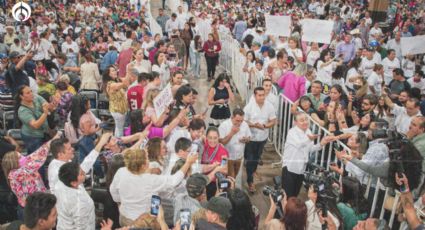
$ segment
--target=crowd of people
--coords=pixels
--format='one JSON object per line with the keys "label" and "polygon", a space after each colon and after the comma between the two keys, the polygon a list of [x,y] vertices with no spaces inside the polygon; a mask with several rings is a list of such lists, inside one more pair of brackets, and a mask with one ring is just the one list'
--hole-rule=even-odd
{"label": "crowd of people", "polygon": [[[390,197],[400,190],[402,208],[393,224],[402,229],[425,229],[416,212],[425,206],[424,186],[425,162],[425,87],[423,55],[402,55],[400,38],[425,34],[425,6],[422,1],[414,0],[390,5],[386,24],[392,29],[383,28],[368,10],[368,1],[319,0],[303,1],[163,1],[157,17],[153,18],[149,1],[142,0],[82,1],[31,1],[32,13],[28,21],[18,23],[11,17],[9,1],[0,14],[0,106],[3,114],[13,114],[13,120],[2,120],[3,130],[19,130],[19,136],[5,135],[0,138],[1,173],[0,178],[0,223],[11,222],[7,229],[115,229],[119,228],[176,229],[324,229],[388,229],[389,218],[378,219],[381,208],[389,199],[380,188],[390,188]],[[258,193],[254,180],[260,176],[257,170],[272,128],[282,128],[278,108],[290,106],[294,123],[284,139],[281,183],[284,194],[278,199],[270,195],[270,212],[261,214],[250,199],[250,195]],[[242,73],[246,76],[246,85],[256,84],[244,107],[230,109],[237,95],[231,74],[216,72],[223,45],[221,35],[230,35],[240,43],[240,51],[245,57]],[[341,181],[325,188],[307,187],[307,201],[300,195],[308,162],[315,161],[335,142],[346,144],[347,149],[331,149],[326,157],[337,163],[321,162],[335,174],[341,176]],[[331,44],[302,41],[301,19],[312,18],[334,21]],[[265,14],[291,15],[292,21],[290,37],[268,35]],[[205,78],[209,87],[207,98],[198,98],[199,90],[188,82]],[[332,133],[324,137],[310,130],[311,120]],[[161,108],[156,100],[170,91],[174,99]],[[338,191],[339,200],[326,200],[327,208],[323,208],[323,194]],[[386,135],[392,129],[401,140],[395,147]],[[244,171],[247,186],[237,187],[235,180]],[[206,61],[206,76],[201,71],[201,64]],[[371,179],[368,195],[365,189]]]}

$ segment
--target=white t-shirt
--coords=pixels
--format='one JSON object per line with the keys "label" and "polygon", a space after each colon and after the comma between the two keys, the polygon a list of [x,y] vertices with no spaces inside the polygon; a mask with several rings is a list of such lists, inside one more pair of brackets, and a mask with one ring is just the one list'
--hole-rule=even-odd
{"label": "white t-shirt", "polygon": [[306,62],[307,65],[313,66],[316,61],[320,56],[320,51],[316,50],[318,51],[312,51],[308,52]]}
{"label": "white t-shirt", "polygon": [[[229,142],[225,145],[224,144],[225,147],[228,151],[230,160],[238,160],[242,158],[244,153],[245,146],[246,145],[238,140],[242,139],[244,137],[251,137],[251,133],[248,125],[245,121],[241,124],[239,132],[232,136],[232,137]],[[219,127],[219,133],[221,138],[224,138],[230,133],[233,126],[231,119],[228,119],[222,123]]]}
{"label": "white t-shirt", "polygon": [[[368,81],[368,85],[373,87],[375,89],[376,93],[376,95],[380,96],[382,91],[382,84],[383,80],[381,76],[379,76],[376,72],[372,71],[372,72],[367,80]],[[372,93],[370,89],[368,89],[368,92],[369,94]]]}
{"label": "white t-shirt", "polygon": [[347,78],[346,85],[348,87],[351,89],[353,89],[353,83],[349,80],[357,77],[360,75],[358,71],[354,68],[350,68],[347,73],[346,78]]}
{"label": "white t-shirt", "polygon": [[404,74],[404,75],[406,78],[410,78],[414,76],[415,66],[416,66],[415,63],[405,58],[402,60],[402,64],[401,66],[403,70]]}
{"label": "white t-shirt", "polygon": [[397,68],[400,68],[400,61],[396,58],[392,61],[387,58],[389,57],[386,57],[382,62],[382,64],[384,68],[384,76],[385,84],[388,85],[393,78],[393,70]]}
{"label": "white t-shirt", "polygon": [[363,57],[360,66],[360,70],[362,71],[364,78],[366,78],[367,79],[372,72],[374,67],[377,63],[374,59],[370,60],[365,57]]}
{"label": "white t-shirt", "polygon": [[321,81],[324,84],[331,85],[332,75],[335,65],[335,63],[330,64],[323,67],[320,67],[324,62],[320,60],[317,63],[317,80]]}
{"label": "white t-shirt", "polygon": [[419,82],[414,82],[414,78],[413,77],[407,80],[407,81],[411,86],[413,88],[417,88],[421,90],[421,94],[425,94],[425,79],[422,78]]}

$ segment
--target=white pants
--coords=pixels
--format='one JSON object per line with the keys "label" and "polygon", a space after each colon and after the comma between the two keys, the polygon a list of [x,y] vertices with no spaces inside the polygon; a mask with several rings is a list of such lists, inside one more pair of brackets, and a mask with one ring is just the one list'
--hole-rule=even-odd
{"label": "white pants", "polygon": [[111,114],[114,120],[115,124],[115,129],[114,136],[117,137],[121,137],[123,136],[125,120],[125,114],[123,114],[115,112],[111,112]]}

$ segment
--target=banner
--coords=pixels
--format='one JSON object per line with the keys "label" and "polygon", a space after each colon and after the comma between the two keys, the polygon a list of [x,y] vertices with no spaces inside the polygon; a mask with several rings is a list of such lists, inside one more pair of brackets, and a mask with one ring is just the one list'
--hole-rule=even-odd
{"label": "banner", "polygon": [[406,37],[402,37],[400,43],[401,43],[401,47],[402,55],[404,56],[409,54],[413,55],[425,53],[425,35],[420,35],[422,36]]}
{"label": "banner", "polygon": [[330,44],[334,23],[335,22],[327,20],[311,19],[304,19],[301,21],[302,27],[302,41],[312,42],[316,42],[321,43]]}
{"label": "banner", "polygon": [[265,15],[266,29],[265,33],[269,35],[280,36],[284,36],[289,37],[291,33],[290,29],[291,25],[291,17],[289,16],[283,16]]}
{"label": "banner", "polygon": [[173,100],[173,97],[170,84],[168,86],[161,91],[154,99],[153,101],[154,107],[156,114],[157,117],[159,118],[161,115],[163,113]]}

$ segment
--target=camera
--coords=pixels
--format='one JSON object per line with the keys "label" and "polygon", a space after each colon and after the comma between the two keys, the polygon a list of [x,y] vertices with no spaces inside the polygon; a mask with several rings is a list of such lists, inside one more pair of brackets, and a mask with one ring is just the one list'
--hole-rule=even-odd
{"label": "camera", "polygon": [[220,172],[216,172],[215,175],[216,179],[217,177],[218,188],[221,189],[225,189],[229,188],[230,183],[228,179]]}
{"label": "camera", "polygon": [[318,165],[311,163],[306,164],[312,171],[304,173],[304,183],[307,190],[312,186],[314,191],[317,195],[316,208],[322,211],[322,215],[325,217],[327,216],[328,208],[327,203],[332,202],[336,203],[339,193],[336,189],[333,188],[332,183],[338,183],[339,181],[335,178],[331,172],[327,171],[322,167]]}
{"label": "camera", "polygon": [[281,188],[281,177],[279,176],[275,176],[273,179],[274,183],[274,187],[270,186],[267,186],[267,185],[263,187],[263,195],[267,196],[271,195],[275,203],[277,203],[283,199],[283,192]]}

